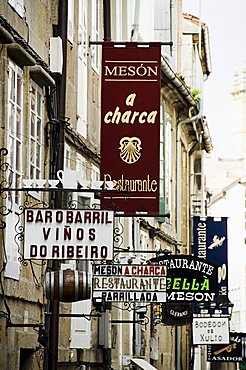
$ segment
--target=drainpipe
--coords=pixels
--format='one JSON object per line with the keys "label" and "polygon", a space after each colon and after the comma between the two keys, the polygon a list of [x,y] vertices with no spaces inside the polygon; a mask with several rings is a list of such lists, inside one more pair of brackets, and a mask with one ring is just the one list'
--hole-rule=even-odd
{"label": "drainpipe", "polygon": [[110,4],[110,0],[104,0],[103,3],[103,12],[104,30],[104,41],[111,41],[111,17]]}
{"label": "drainpipe", "polygon": [[192,122],[195,133],[196,131],[196,122],[200,120],[201,120],[202,130],[201,135],[202,133],[202,139],[196,132],[196,137],[198,142],[203,142],[205,151],[209,154],[212,150],[212,144],[209,132],[208,126],[203,113],[203,99],[202,97],[200,104],[199,111],[197,115],[190,117],[185,120],[178,123],[179,126],[184,124],[188,124]]}
{"label": "drainpipe", "polygon": [[[205,161],[204,151],[202,151],[201,156],[201,217],[205,217],[205,197],[204,180],[204,175],[203,177],[204,171],[204,159]],[[202,134],[200,134],[199,147],[202,148]]]}
{"label": "drainpipe", "polygon": [[[102,313],[102,318],[104,321],[104,329],[105,333],[104,337],[106,338],[106,342],[105,345],[102,350],[103,358],[103,369],[106,370],[110,370],[111,368],[112,357],[111,344],[111,337],[110,332],[111,332],[110,328],[111,322],[110,324],[111,316],[111,305],[109,302],[106,306],[106,308],[105,313]],[[104,37],[104,41],[111,41],[111,7],[110,0],[103,0],[103,17]]]}
{"label": "drainpipe", "polygon": [[[174,7],[173,0],[170,0],[169,6],[170,16],[170,40],[173,40],[173,9]],[[172,58],[173,56],[173,45],[171,45],[170,48],[170,54]]]}
{"label": "drainpipe", "polygon": [[[177,123],[176,144],[176,199],[176,218],[177,240],[177,253],[180,253],[181,239],[181,180],[180,182],[181,176],[181,154],[180,135],[180,131],[182,123],[183,122]],[[176,339],[176,370],[181,370],[181,355],[182,351],[181,340],[182,340],[181,335],[181,329],[180,325],[175,327]]]}
{"label": "drainpipe", "polygon": [[[176,161],[177,165],[176,170],[177,181],[176,190],[177,188],[176,195],[176,210],[177,208],[176,214],[177,240],[180,246],[181,244],[181,147],[180,143],[181,135],[181,128],[183,125],[192,123],[195,131],[196,131],[195,125],[197,121],[201,120],[202,124],[204,130],[200,136],[197,135],[197,140],[200,144],[203,138],[205,149],[208,153],[212,150],[212,146],[209,133],[208,131],[207,124],[205,125],[203,121],[204,118],[203,113],[203,107],[201,103],[200,110],[197,115],[190,117],[183,121],[179,121],[177,124],[176,143],[176,157],[177,155]],[[176,330],[176,370],[182,370],[181,358],[182,348],[182,344],[181,327],[177,325]]]}
{"label": "drainpipe", "polygon": [[[194,123],[202,117],[202,113],[201,110],[198,114],[183,121],[179,121],[177,124],[176,139],[176,182],[177,180],[176,187],[176,217],[177,239],[178,244],[177,247],[177,252],[180,253],[181,239],[181,139],[181,129],[182,125],[195,122]],[[182,348],[182,338],[181,327],[177,325],[176,330],[176,370],[181,370],[182,368],[181,360]]]}
{"label": "drainpipe", "polygon": [[[68,0],[59,0],[58,17],[58,23],[57,34],[61,37],[63,46],[63,69],[60,78],[56,80],[58,96],[58,117],[57,124],[59,125],[58,142],[57,156],[55,172],[63,169],[64,162],[64,129],[66,105],[66,79],[67,57],[67,22],[68,4]],[[44,368],[48,370],[57,370],[58,366],[58,356],[59,334],[59,300],[52,300],[48,302],[49,311],[51,314],[48,325],[49,341],[48,354],[45,360]],[[62,208],[62,194],[56,193],[55,202],[55,208]],[[59,260],[53,260],[51,268],[54,272],[60,270],[60,264]]]}

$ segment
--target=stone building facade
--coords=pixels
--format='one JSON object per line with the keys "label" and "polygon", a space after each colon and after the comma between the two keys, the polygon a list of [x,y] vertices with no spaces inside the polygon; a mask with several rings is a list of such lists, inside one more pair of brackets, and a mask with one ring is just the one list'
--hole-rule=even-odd
{"label": "stone building facade", "polygon": [[[130,250],[130,256],[125,252],[118,255],[120,259],[146,260],[161,252],[187,255],[191,253],[191,214],[201,212],[203,205],[202,170],[203,152],[211,151],[211,140],[206,122],[193,90],[202,89],[203,75],[210,75],[209,46],[205,25],[200,33],[200,23],[182,14],[182,0],[143,2],[139,1],[63,0],[7,0],[0,3],[0,40],[1,44],[0,65],[1,102],[0,106],[1,124],[1,194],[0,305],[0,363],[3,369],[106,369],[157,368],[188,369],[192,357],[189,325],[181,326],[163,325],[162,319],[163,304],[126,305],[122,303],[96,307],[91,299],[70,303],[53,303],[45,298],[45,273],[55,268],[61,271],[68,269],[91,272],[91,262],[64,260],[58,262],[26,260],[23,254],[23,209],[47,207],[88,209],[101,206],[96,191],[77,191],[78,176],[81,181],[95,182],[100,179],[101,45],[106,33],[105,9],[110,5],[111,40],[116,41],[173,41],[173,45],[162,46],[160,167],[160,214],[155,217],[116,217],[116,225],[115,252]],[[53,191],[46,191],[57,183],[57,170],[67,192],[60,200],[58,188]],[[57,360],[50,360],[56,335],[53,331],[56,319],[58,323]],[[189,55],[193,54],[193,63],[189,65],[189,56],[183,56],[183,39],[189,38]],[[195,72],[198,78],[187,85],[186,79]],[[55,305],[60,316],[54,320]],[[190,27],[184,26],[184,22],[191,22]],[[201,37],[198,48],[197,38]]]}

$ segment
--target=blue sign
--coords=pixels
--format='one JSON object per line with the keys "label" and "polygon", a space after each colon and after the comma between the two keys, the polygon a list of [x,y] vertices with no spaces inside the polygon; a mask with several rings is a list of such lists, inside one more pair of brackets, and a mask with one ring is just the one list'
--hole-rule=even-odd
{"label": "blue sign", "polygon": [[228,313],[228,309],[225,307],[228,302],[228,262],[227,243],[228,245],[227,236],[227,217],[218,218],[210,217],[203,218],[196,216],[193,220],[193,239],[194,243],[193,250],[195,256],[202,259],[212,262],[218,266],[218,291],[215,309],[221,309],[224,314]]}

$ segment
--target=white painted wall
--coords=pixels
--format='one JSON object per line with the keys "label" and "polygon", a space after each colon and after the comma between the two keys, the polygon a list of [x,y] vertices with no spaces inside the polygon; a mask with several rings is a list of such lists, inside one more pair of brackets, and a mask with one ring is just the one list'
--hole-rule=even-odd
{"label": "white painted wall", "polygon": [[246,270],[246,253],[245,234],[246,236],[245,227],[245,213],[246,209],[245,198],[245,192],[246,188],[245,185],[237,184],[231,189],[227,191],[225,197],[213,204],[209,209],[209,215],[217,217],[218,216],[228,216],[228,262],[229,296],[234,305],[231,323],[231,330],[242,332],[245,332],[246,328],[246,278],[245,274]]}

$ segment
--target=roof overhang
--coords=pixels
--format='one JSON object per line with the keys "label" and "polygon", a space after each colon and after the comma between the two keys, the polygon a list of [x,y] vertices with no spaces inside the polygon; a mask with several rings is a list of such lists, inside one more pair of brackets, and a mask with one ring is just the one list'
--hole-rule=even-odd
{"label": "roof overhang", "polygon": [[162,57],[162,78],[161,76],[162,84],[162,91],[166,99],[177,108],[179,107],[179,109],[193,107],[197,106],[197,102],[194,99],[191,92],[185,83],[171,67],[165,57]]}
{"label": "roof overhang", "polygon": [[182,122],[186,124],[183,126],[186,134],[189,139],[189,143],[191,147],[195,144],[200,142],[200,134],[202,137],[202,141],[204,149],[207,153],[211,152],[212,148],[212,144],[210,135],[207,123],[204,116],[199,111],[199,105],[194,99],[190,91],[184,82],[173,70],[165,58],[162,58],[162,84],[161,93],[165,99],[167,99],[175,108],[180,110],[184,114],[191,108],[193,109],[195,116],[188,118]]}
{"label": "roof overhang", "polygon": [[[189,139],[190,150],[193,151],[191,148],[195,149],[197,145],[203,144],[202,145],[201,149],[203,149],[208,153],[212,152],[213,147],[211,138],[206,120],[204,116],[199,114],[197,115],[192,117],[185,120],[185,121],[181,122],[183,130]],[[202,139],[200,143],[200,138]]]}
{"label": "roof overhang", "polygon": [[190,34],[193,38],[193,42],[201,46],[200,54],[202,70],[204,75],[209,76],[212,70],[211,58],[210,49],[209,30],[206,24],[197,17],[188,13],[183,13],[184,21],[185,21],[184,25],[183,34]]}

